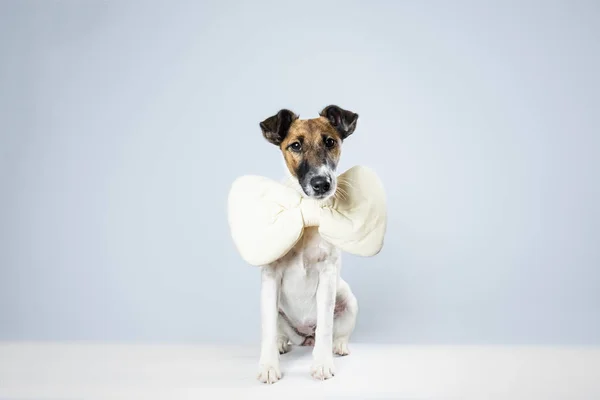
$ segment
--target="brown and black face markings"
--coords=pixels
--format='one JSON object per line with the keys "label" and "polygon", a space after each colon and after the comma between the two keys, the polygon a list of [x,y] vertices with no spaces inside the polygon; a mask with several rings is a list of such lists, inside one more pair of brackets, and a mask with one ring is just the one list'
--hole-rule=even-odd
{"label": "brown and black face markings", "polygon": [[307,196],[319,199],[327,198],[335,193],[337,183],[335,172],[341,153],[341,143],[355,131],[358,114],[342,109],[334,104],[322,110],[319,118],[301,120],[292,111],[284,109],[260,123],[263,135],[268,141],[280,147],[289,171],[298,181],[302,189]]}

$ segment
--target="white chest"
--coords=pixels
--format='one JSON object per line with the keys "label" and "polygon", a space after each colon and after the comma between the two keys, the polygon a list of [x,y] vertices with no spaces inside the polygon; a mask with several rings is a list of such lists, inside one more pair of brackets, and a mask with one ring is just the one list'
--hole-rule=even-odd
{"label": "white chest", "polygon": [[316,319],[316,293],[319,282],[319,272],[327,265],[338,264],[341,251],[322,239],[315,227],[306,229],[302,238],[288,254],[277,262],[282,277],[280,297],[280,309],[295,323],[301,325],[313,323]]}
{"label": "white chest", "polygon": [[300,240],[288,254],[276,262],[281,269],[284,275],[290,270],[295,268],[310,269],[318,268],[320,263],[336,263],[340,255],[340,251],[332,245],[321,238],[318,232],[317,228],[307,228]]}

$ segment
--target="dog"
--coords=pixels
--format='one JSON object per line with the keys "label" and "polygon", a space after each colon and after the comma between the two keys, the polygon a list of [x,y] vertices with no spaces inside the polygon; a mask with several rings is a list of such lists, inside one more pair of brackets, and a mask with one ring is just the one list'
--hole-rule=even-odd
{"label": "dog", "polygon": [[[324,380],[332,378],[335,374],[333,354],[344,356],[349,354],[348,343],[355,326],[358,310],[358,303],[348,284],[341,277],[341,251],[321,238],[316,227],[306,228],[299,242],[282,258],[270,264],[261,267],[261,348],[258,377],[259,382],[273,384],[282,378],[279,356],[291,350],[290,342],[295,345],[313,346],[313,361],[310,372],[315,379]],[[285,109],[259,123],[265,139],[280,148],[288,174],[288,184],[295,188],[302,196],[324,201],[336,195],[337,182],[336,169],[341,153],[342,144],[355,130],[358,118],[356,113],[332,105],[323,109],[318,118],[302,120],[290,110]]]}

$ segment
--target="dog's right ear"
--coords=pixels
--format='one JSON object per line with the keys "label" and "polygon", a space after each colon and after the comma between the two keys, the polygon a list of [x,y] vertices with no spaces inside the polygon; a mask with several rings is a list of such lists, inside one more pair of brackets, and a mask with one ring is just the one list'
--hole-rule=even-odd
{"label": "dog's right ear", "polygon": [[286,136],[293,121],[299,117],[291,111],[286,109],[282,109],[275,115],[266,119],[260,123],[263,135],[269,142],[278,146],[282,143]]}

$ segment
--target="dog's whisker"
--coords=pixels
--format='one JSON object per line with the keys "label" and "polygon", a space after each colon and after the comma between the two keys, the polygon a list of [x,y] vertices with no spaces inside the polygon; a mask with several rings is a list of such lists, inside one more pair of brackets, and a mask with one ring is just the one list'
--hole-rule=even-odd
{"label": "dog's whisker", "polygon": [[342,190],[337,190],[334,196],[336,198],[341,198],[343,200],[347,199],[346,198],[346,193]]}
{"label": "dog's whisker", "polygon": [[352,182],[348,180],[340,180],[338,184],[338,188],[340,188],[340,186],[342,186],[342,190],[349,189],[354,189],[354,186]]}
{"label": "dog's whisker", "polygon": [[343,200],[347,200],[348,198],[348,194],[345,190],[345,189],[339,186],[338,187],[336,193],[334,197],[338,197]]}

